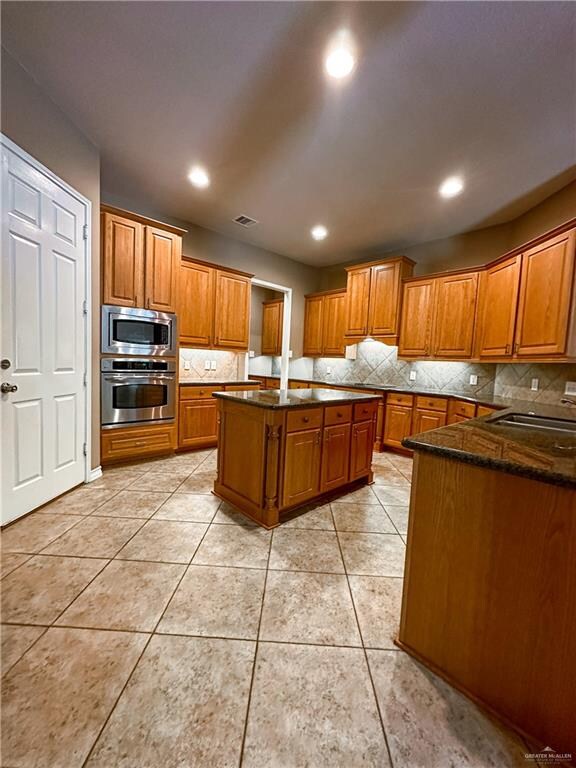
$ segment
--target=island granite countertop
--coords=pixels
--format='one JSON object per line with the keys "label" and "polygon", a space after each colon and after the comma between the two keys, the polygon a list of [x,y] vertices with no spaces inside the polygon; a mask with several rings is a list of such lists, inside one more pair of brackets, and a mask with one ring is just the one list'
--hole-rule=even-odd
{"label": "island granite countertop", "polygon": [[253,385],[257,383],[254,380],[246,379],[241,380],[227,379],[214,380],[208,379],[188,380],[179,380],[179,386],[207,386],[211,387],[215,386],[246,385]]}
{"label": "island granite countertop", "polygon": [[244,404],[267,409],[277,409],[300,408],[336,404],[367,402],[378,399],[378,395],[363,394],[342,390],[316,388],[314,389],[261,390],[225,392],[217,392],[213,394],[214,397],[239,402]]}
{"label": "island granite countertop", "polygon": [[412,450],[426,452],[444,456],[466,463],[489,468],[554,484],[576,488],[576,432],[547,431],[525,426],[505,424],[500,421],[504,415],[512,413],[541,416],[567,421],[576,426],[576,411],[560,406],[547,406],[531,403],[526,407],[514,407],[490,416],[459,423],[411,436],[403,441],[403,445]]}

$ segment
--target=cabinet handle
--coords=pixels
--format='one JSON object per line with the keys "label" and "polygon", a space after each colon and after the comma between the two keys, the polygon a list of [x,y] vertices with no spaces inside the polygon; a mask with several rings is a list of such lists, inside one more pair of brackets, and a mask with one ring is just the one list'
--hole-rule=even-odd
{"label": "cabinet handle", "polygon": [[302,419],[303,423],[308,423],[309,421],[309,417],[303,417]]}

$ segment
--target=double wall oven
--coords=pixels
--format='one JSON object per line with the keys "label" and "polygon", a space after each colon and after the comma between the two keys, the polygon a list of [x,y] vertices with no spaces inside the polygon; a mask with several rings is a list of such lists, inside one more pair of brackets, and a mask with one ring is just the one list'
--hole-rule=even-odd
{"label": "double wall oven", "polygon": [[177,323],[175,315],[136,308],[129,308],[106,305],[102,307],[102,337],[101,382],[102,426],[106,428],[152,423],[163,423],[174,421],[176,413],[176,373]]}

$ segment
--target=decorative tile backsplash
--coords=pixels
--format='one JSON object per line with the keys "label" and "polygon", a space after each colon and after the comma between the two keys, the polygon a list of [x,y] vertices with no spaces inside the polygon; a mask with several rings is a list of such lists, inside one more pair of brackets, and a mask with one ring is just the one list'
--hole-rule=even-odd
{"label": "decorative tile backsplash", "polygon": [[[425,388],[440,392],[455,392],[463,394],[493,395],[497,365],[491,364],[483,364],[464,362],[441,362],[435,361],[405,362],[397,358],[398,349],[375,341],[366,341],[358,344],[356,360],[320,358],[314,361],[314,378],[341,383],[360,383],[385,385],[410,389]],[[471,373],[478,377],[478,382],[475,386],[469,383]],[[409,376],[411,371],[416,371],[416,380],[411,382]]]}
{"label": "decorative tile backsplash", "polygon": [[[506,364],[498,365],[495,386],[495,394],[502,396],[527,400],[548,404],[558,404],[563,395],[568,381],[576,382],[576,364],[540,364],[525,363],[521,364]],[[538,379],[538,391],[531,390],[532,379]]]}
{"label": "decorative tile backsplash", "polygon": [[[244,353],[239,353],[216,350],[180,348],[179,373],[180,381],[193,380],[206,380],[237,379],[242,376],[241,371]],[[216,361],[216,370],[205,370],[205,360]],[[185,363],[189,363],[190,370],[185,369]]]}

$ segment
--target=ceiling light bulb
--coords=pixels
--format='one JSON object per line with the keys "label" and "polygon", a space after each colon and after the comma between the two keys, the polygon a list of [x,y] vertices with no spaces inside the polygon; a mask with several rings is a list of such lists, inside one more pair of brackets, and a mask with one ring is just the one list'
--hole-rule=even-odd
{"label": "ceiling light bulb", "polygon": [[463,181],[460,177],[454,176],[446,179],[439,188],[439,194],[445,198],[451,198],[456,196],[461,193],[464,187]]}
{"label": "ceiling light bulb", "polygon": [[349,75],[355,67],[355,60],[350,50],[343,48],[336,48],[329,53],[325,60],[325,68],[328,75],[336,79],[341,79]]}
{"label": "ceiling light bulb", "polygon": [[311,230],[311,234],[314,239],[318,241],[325,239],[328,235],[328,231],[325,226],[321,225],[315,225]]}
{"label": "ceiling light bulb", "polygon": [[188,177],[190,181],[195,187],[200,188],[207,188],[210,184],[210,179],[208,174],[205,169],[199,166],[194,166],[191,170]]}

